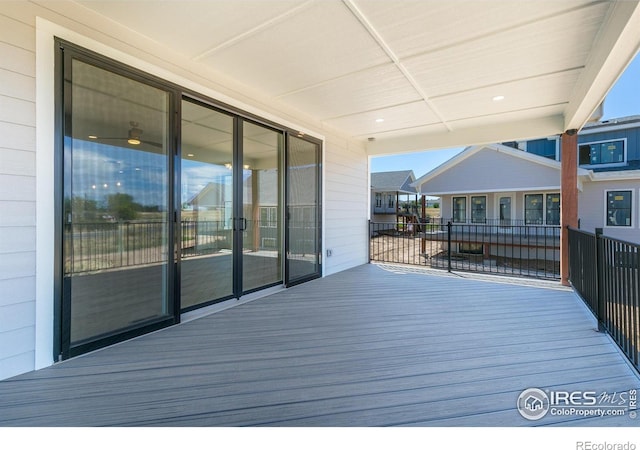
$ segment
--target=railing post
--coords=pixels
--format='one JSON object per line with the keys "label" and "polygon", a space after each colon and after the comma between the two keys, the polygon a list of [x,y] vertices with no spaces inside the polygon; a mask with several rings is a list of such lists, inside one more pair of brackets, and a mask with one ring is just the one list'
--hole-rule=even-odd
{"label": "railing post", "polygon": [[604,275],[604,271],[605,267],[603,257],[604,250],[602,236],[603,232],[603,228],[595,228],[595,234],[596,256],[595,260],[596,277],[597,287],[596,291],[597,297],[597,314],[598,332],[605,332],[604,316],[605,314]]}
{"label": "railing post", "polygon": [[448,268],[448,272],[452,272],[451,259],[451,248],[452,226],[452,222],[448,220],[447,227],[447,241],[448,245],[447,254]]}
{"label": "railing post", "polygon": [[368,221],[368,262],[371,263],[371,246],[373,241],[372,238],[373,231],[372,227],[372,223],[370,219]]}

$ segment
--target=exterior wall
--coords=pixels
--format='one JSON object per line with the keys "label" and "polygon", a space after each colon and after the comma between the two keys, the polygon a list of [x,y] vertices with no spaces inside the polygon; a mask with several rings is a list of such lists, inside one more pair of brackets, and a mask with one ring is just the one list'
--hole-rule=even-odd
{"label": "exterior wall", "polygon": [[111,22],[105,22],[97,15],[71,3],[63,16],[30,2],[7,2],[0,8],[0,207],[3,211],[0,215],[0,379],[53,364],[53,212],[53,55],[54,49],[53,34],[116,59],[124,55],[127,63],[172,82],[282,124],[298,127],[311,135],[323,136],[325,140],[323,158],[324,228],[323,249],[333,249],[333,257],[323,259],[325,276],[367,262],[368,161],[364,144],[352,140],[312,120],[299,111],[289,110],[219,74],[204,71],[194,63],[150,41],[146,41],[134,32]]}
{"label": "exterior wall", "polygon": [[[626,138],[627,142],[627,147],[626,151],[627,163],[631,165],[635,162],[640,161],[640,126],[635,126],[637,127],[604,132],[600,132],[592,133],[587,130],[578,134],[578,145],[585,143],[615,140]],[[607,165],[602,165],[600,168],[606,170]]]}
{"label": "exterior wall", "polygon": [[531,190],[514,192],[477,193],[470,193],[443,195],[441,206],[442,216],[445,220],[451,218],[453,213],[452,207],[453,201],[453,197],[467,197],[467,222],[470,222],[471,212],[471,205],[470,201],[472,196],[487,196],[487,219],[499,219],[499,198],[508,196],[512,198],[512,220],[519,221],[524,221],[524,203],[525,195],[532,194],[560,193],[560,188],[547,190]]}
{"label": "exterior wall", "polygon": [[13,18],[0,14],[0,208],[2,212],[0,216],[0,380],[34,368],[35,328],[36,206],[35,99],[36,95],[35,80],[35,29],[31,26]]}
{"label": "exterior wall", "polygon": [[557,139],[539,139],[527,141],[526,150],[527,152],[555,160],[557,159],[558,141]]}
{"label": "exterior wall", "polygon": [[447,171],[436,176],[423,185],[422,191],[428,195],[437,195],[447,192],[493,192],[502,190],[506,188],[515,189],[536,186],[560,186],[560,180],[559,171],[553,168],[531,163],[509,155],[492,150],[484,149],[462,161]]}
{"label": "exterior wall", "polygon": [[[627,241],[634,243],[640,243],[640,180],[622,180],[620,181],[605,181],[585,183],[582,191],[579,196],[579,210],[580,228],[589,232],[595,232],[595,228],[603,228],[603,234],[610,237]],[[632,227],[606,227],[606,201],[605,190],[632,190]]]}

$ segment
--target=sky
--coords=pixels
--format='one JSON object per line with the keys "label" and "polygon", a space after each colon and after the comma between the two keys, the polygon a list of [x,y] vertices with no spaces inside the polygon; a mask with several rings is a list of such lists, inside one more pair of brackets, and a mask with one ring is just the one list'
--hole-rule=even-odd
{"label": "sky", "polygon": [[[618,80],[607,96],[604,103],[604,114],[601,120],[606,120],[621,117],[640,114],[640,54],[638,54]],[[383,157],[376,157],[371,159],[371,172],[378,172],[402,170],[413,170],[416,178],[420,177],[461,152],[463,147],[438,150],[434,150],[409,154]]]}

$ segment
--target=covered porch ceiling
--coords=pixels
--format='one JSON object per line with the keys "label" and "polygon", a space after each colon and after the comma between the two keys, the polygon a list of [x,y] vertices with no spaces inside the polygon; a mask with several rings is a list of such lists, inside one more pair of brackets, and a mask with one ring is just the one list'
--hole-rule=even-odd
{"label": "covered porch ceiling", "polygon": [[[583,126],[596,111],[609,90],[640,48],[640,7],[637,1],[558,0],[554,1],[314,0],[111,1],[77,0],[82,11],[96,13],[136,32],[143,40],[161,45],[209,73],[218,73],[261,95],[259,101],[283,104],[366,143],[368,154],[373,156],[552,135]],[[35,2],[62,13],[70,3]]]}

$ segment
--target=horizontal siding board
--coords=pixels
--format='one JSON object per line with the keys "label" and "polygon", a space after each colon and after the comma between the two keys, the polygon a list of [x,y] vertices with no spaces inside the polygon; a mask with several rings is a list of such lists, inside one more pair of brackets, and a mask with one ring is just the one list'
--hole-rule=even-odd
{"label": "horizontal siding board", "polygon": [[35,127],[35,102],[4,96],[0,96],[0,122],[5,122]]}
{"label": "horizontal siding board", "polygon": [[0,361],[12,357],[33,352],[35,345],[35,327],[31,326],[29,327],[20,328],[0,333],[0,339],[3,344],[0,348]]}
{"label": "horizontal siding board", "polygon": [[36,45],[35,42],[35,30],[33,27],[12,18],[4,15],[0,12],[0,41],[27,50],[34,50]]}
{"label": "horizontal siding board", "polygon": [[0,254],[34,251],[36,250],[35,240],[36,232],[35,227],[0,227]]}
{"label": "horizontal siding board", "polygon": [[35,74],[35,52],[21,48],[10,44],[4,43],[0,41],[0,61],[2,61],[2,68],[6,70],[33,77]]}
{"label": "horizontal siding board", "polygon": [[[17,278],[31,277],[35,276],[36,255],[35,252],[20,252],[22,253],[4,254],[0,255],[0,280],[5,280]],[[3,295],[11,295],[11,293],[3,293]]]}
{"label": "horizontal siding board", "polygon": [[15,175],[9,175],[0,173],[0,205],[3,200],[16,201],[35,201],[35,177]]}
{"label": "horizontal siding board", "polygon": [[4,122],[0,122],[0,148],[29,151],[35,151],[35,127]]}
{"label": "horizontal siding board", "polygon": [[0,147],[0,174],[10,175],[35,176],[35,152],[20,150],[4,149]]}
{"label": "horizontal siding board", "polygon": [[28,76],[7,70],[3,69],[1,64],[0,67],[0,95],[21,99],[33,102],[35,102],[35,78],[32,76]]}
{"label": "horizontal siding board", "polygon": [[[501,425],[506,426],[555,425],[562,421],[576,425],[594,425],[593,421],[552,417],[533,423],[521,418],[515,407],[518,394],[528,387],[623,390],[637,386],[637,378],[608,338],[594,330],[594,321],[574,293],[558,286],[552,289],[408,272],[395,268],[365,265],[279,292],[268,297],[195,320],[0,383],[0,425],[131,426],[457,426]],[[398,297],[398,286],[411,285],[415,294]],[[606,425],[625,425],[624,417]]]}
{"label": "horizontal siding board", "polygon": [[[23,302],[21,303],[12,304],[0,307],[0,335],[10,331],[28,327],[33,327],[35,319],[35,302]],[[0,342],[3,342],[3,346],[6,344],[3,338]]]}
{"label": "horizontal siding board", "polygon": [[24,277],[2,280],[0,280],[0,307],[18,303],[31,302],[35,300],[35,277]]}
{"label": "horizontal siding board", "polygon": [[0,227],[15,226],[35,226],[36,222],[35,202],[11,201],[2,201],[0,203],[3,213],[0,217]]}

